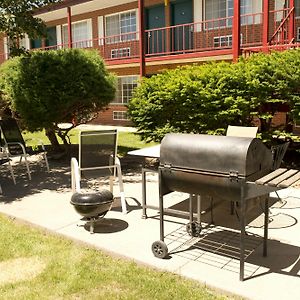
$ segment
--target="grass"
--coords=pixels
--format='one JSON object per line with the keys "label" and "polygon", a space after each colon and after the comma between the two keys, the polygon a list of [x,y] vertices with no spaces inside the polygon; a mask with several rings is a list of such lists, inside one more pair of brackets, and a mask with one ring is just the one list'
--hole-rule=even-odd
{"label": "grass", "polygon": [[[124,156],[127,152],[136,149],[138,149],[155,145],[157,143],[146,143],[140,139],[139,135],[131,132],[118,132],[118,153],[120,156]],[[34,139],[40,139],[45,145],[49,145],[50,143],[48,139],[43,131],[38,131],[40,132],[29,133],[31,132],[23,132],[23,136],[28,146],[32,146],[36,144],[36,140]],[[70,140],[72,144],[78,144],[78,136],[79,130],[75,129],[72,129],[69,133]],[[60,138],[59,141],[61,142]]]}
{"label": "grass", "polygon": [[[196,282],[184,279],[180,276],[165,272],[161,272],[140,266],[134,262],[113,258],[95,249],[92,249],[64,238],[49,234],[37,229],[18,223],[11,219],[0,215],[0,268],[4,261],[7,270],[9,264],[15,266],[19,264],[15,279],[7,282],[3,278],[4,267],[0,269],[0,291],[1,299],[104,299],[108,300],[123,299],[161,299],[184,300],[195,299],[229,299],[210,290]],[[22,279],[22,272],[25,273]],[[31,274],[28,269],[32,270]]]}

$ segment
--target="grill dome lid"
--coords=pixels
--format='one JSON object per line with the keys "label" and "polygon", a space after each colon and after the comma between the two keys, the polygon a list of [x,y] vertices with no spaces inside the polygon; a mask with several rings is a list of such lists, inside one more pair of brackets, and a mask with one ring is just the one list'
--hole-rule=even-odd
{"label": "grill dome lid", "polygon": [[195,134],[167,134],[163,139],[161,143],[160,154],[160,165],[175,168],[193,170],[197,172],[206,172],[220,174],[227,174],[234,173],[241,177],[251,177],[251,180],[259,178],[269,172],[272,167],[272,155],[271,150],[266,147],[260,140],[255,138],[222,136]]}

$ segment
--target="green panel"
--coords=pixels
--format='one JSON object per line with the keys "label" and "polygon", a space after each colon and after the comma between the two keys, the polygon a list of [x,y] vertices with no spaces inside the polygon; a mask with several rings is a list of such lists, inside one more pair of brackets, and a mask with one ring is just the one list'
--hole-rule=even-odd
{"label": "green panel", "polygon": [[[189,0],[171,3],[172,21],[172,25],[176,25],[193,23],[193,1]],[[174,29],[171,36],[172,40],[172,47],[174,51],[192,49],[192,39],[193,25],[189,26],[180,27]]]}
{"label": "green panel", "polygon": [[30,41],[31,43],[31,49],[35,49],[43,47],[42,46],[42,40],[40,39],[35,39]]}
{"label": "green panel", "polygon": [[[161,28],[166,26],[165,19],[165,9],[164,5],[158,5],[160,6],[155,6],[147,8],[146,11],[146,29],[150,29]],[[165,31],[163,30],[159,30],[157,31],[152,31],[147,37],[146,35],[147,45],[147,53],[151,54],[152,53],[160,53],[164,51],[165,47]]]}
{"label": "green panel", "polygon": [[56,27],[51,27],[47,28],[47,33],[46,46],[53,46],[57,45],[57,40]]}

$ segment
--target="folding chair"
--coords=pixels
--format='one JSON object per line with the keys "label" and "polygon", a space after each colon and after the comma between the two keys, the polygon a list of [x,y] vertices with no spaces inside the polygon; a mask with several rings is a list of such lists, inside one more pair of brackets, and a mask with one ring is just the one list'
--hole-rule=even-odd
{"label": "folding chair", "polygon": [[121,165],[119,158],[117,156],[117,130],[93,130],[91,131],[81,131],[79,134],[79,166],[80,180],[82,176],[87,177],[109,176],[110,180],[110,190],[113,194],[113,181],[117,174],[118,179],[120,194],[122,210],[123,213],[127,213],[127,209],[122,178]]}
{"label": "folding chair", "polygon": [[49,173],[49,166],[48,162],[45,148],[42,142],[39,140],[40,145],[39,149],[34,150],[30,147],[27,147],[23,138],[21,132],[17,123],[15,119],[11,118],[0,120],[0,127],[4,142],[3,147],[8,154],[9,158],[14,157],[20,157],[20,163],[24,157],[27,170],[29,180],[31,180],[31,175],[28,160],[27,158],[32,155],[42,154],[44,158],[47,170]]}
{"label": "folding chair", "polygon": [[[10,160],[6,152],[5,153],[5,149],[0,147],[0,165],[4,165],[4,164],[8,163],[8,165],[11,175],[12,179],[14,183],[15,185],[16,183],[16,182],[13,170],[11,165]],[[2,194],[2,189],[0,184],[0,194]],[[0,139],[1,141],[1,137],[0,135]]]}
{"label": "folding chair", "polygon": [[258,127],[237,126],[235,126],[229,125],[227,129],[226,136],[244,137],[250,137],[255,138],[257,134],[258,128]]}
{"label": "folding chair", "polygon": [[[258,127],[250,126],[249,127],[245,126],[236,126],[228,125],[226,133],[226,136],[241,137],[243,137],[256,138]],[[236,204],[235,202],[231,201],[231,215],[234,212]]]}

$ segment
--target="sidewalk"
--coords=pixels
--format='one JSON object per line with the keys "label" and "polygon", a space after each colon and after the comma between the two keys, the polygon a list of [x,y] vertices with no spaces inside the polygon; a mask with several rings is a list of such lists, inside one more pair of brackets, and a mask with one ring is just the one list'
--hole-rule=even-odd
{"label": "sidewalk", "polygon": [[[89,227],[80,218],[70,203],[71,194],[70,187],[70,168],[66,163],[50,162],[51,172],[47,174],[42,167],[33,169],[31,183],[27,180],[25,172],[22,176],[17,175],[17,185],[14,186],[7,171],[2,182],[3,194],[0,198],[0,213],[2,213],[44,228],[50,231],[91,245],[116,256],[125,258],[163,270],[170,271],[201,282],[230,294],[235,294],[250,299],[300,299],[300,190],[292,188],[279,192],[283,202],[275,202],[270,210],[268,253],[267,258],[262,256],[263,217],[259,203],[251,211],[249,218],[250,222],[247,229],[249,242],[246,246],[250,254],[246,261],[245,272],[247,278],[244,282],[239,282],[239,259],[231,258],[225,254],[228,249],[237,247],[239,242],[238,218],[229,214],[230,208],[229,202],[217,202],[214,212],[215,226],[209,227],[203,231],[203,239],[192,238],[186,233],[185,226],[188,220],[171,216],[166,217],[165,227],[166,239],[170,255],[169,259],[159,259],[154,257],[151,250],[151,246],[154,241],[159,240],[159,218],[156,210],[148,210],[148,219],[142,219],[141,200],[141,174],[137,172],[126,172],[126,163],[124,167],[124,187],[129,211],[127,215],[122,214],[119,202],[117,198],[112,209],[100,223],[96,225],[94,234],[89,234]],[[147,175],[147,198],[151,204],[158,205],[158,188],[156,175]],[[187,195],[182,193],[171,193],[164,205],[179,209],[186,209],[186,203]],[[104,180],[100,182],[102,187],[108,188],[108,181]],[[210,214],[203,214],[204,223],[208,222]],[[118,198],[118,185],[116,181],[114,195]],[[220,245],[219,251],[212,247],[212,243]],[[198,248],[204,245],[211,251],[205,251]],[[203,207],[208,205],[204,202]]]}

